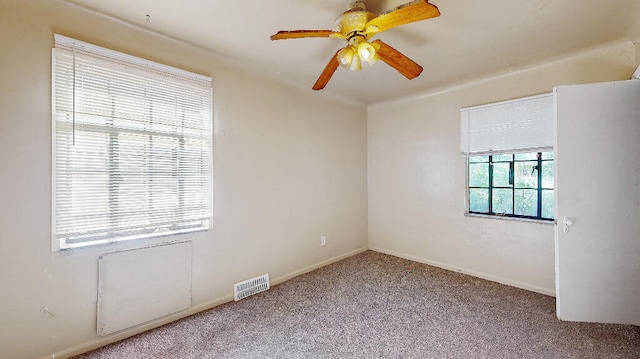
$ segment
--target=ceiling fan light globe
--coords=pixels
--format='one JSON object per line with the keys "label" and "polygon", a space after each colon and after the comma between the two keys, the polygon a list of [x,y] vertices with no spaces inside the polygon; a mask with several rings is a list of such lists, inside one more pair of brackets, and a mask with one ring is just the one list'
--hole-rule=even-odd
{"label": "ceiling fan light globe", "polygon": [[361,41],[358,45],[357,49],[358,55],[362,61],[368,61],[373,60],[376,54],[376,50],[375,49],[370,43],[366,41]]}
{"label": "ceiling fan light globe", "polygon": [[372,58],[366,61],[367,64],[372,67],[380,58],[378,54],[375,54]]}
{"label": "ceiling fan light globe", "polygon": [[357,56],[353,56],[352,60],[349,66],[349,69],[352,71],[360,71],[362,68],[362,66],[360,58]]}
{"label": "ceiling fan light globe", "polygon": [[355,51],[349,46],[341,50],[338,54],[338,61],[341,66],[345,67],[349,67],[353,60],[355,53]]}

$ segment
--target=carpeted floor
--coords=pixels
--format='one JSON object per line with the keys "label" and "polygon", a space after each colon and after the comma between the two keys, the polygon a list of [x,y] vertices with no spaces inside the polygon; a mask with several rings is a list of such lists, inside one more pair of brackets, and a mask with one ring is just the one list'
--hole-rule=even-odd
{"label": "carpeted floor", "polygon": [[640,358],[640,327],[632,326],[560,322],[555,317],[555,298],[374,252],[368,251],[290,280],[267,291],[240,301],[226,304],[83,355],[75,358],[318,358]]}

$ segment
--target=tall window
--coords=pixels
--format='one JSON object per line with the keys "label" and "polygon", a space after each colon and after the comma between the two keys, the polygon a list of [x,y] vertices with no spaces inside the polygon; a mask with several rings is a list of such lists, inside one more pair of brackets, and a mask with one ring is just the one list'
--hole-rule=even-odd
{"label": "tall window", "polygon": [[212,91],[210,78],[155,63],[55,34],[55,47],[53,51],[53,216],[53,249],[63,249],[118,241],[160,236],[208,229],[212,210],[211,166],[212,156]]}
{"label": "tall window", "polygon": [[551,94],[547,94],[469,108],[461,109],[461,151],[466,160],[468,174],[467,183],[467,209],[469,213],[549,220],[554,219],[554,207],[553,99]]}

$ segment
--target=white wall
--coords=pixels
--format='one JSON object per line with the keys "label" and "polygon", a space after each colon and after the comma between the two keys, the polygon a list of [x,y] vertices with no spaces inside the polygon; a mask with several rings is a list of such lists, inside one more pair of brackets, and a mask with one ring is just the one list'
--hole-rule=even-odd
{"label": "white wall", "polygon": [[[99,255],[131,246],[123,245],[56,253],[50,252],[51,198],[51,53],[54,32],[214,77],[214,154],[214,222],[211,231],[180,237],[193,241],[193,312],[233,299],[232,283],[266,272],[277,282],[333,260],[352,254],[367,247],[366,111],[364,107],[335,101],[320,94],[279,85],[269,80],[241,73],[220,63],[209,53],[96,15],[58,1],[32,0],[3,0],[0,4],[0,189],[0,357],[14,359],[59,356],[103,344],[96,336],[96,305]],[[157,322],[107,339],[113,340],[163,322]],[[327,246],[320,247],[320,235],[327,235]],[[41,307],[48,307],[54,318],[42,313]]]}
{"label": "white wall", "polygon": [[628,40],[598,48],[566,56],[547,63],[506,74],[500,74],[475,82],[394,102],[370,106],[368,110],[368,149],[369,247],[376,250],[552,295],[555,293],[554,278],[554,225],[509,220],[465,217],[465,164],[460,155],[460,108],[492,102],[549,92],[557,85],[628,79],[637,64],[635,44]]}

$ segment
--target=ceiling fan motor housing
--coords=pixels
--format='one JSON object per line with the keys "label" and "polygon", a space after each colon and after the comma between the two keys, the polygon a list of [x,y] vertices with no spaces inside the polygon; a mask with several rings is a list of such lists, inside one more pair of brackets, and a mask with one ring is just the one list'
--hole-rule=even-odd
{"label": "ceiling fan motor housing", "polygon": [[333,31],[340,32],[348,38],[352,37],[357,33],[363,33],[368,22],[376,17],[376,15],[366,9],[366,5],[360,1],[349,4],[347,11],[346,11],[336,19],[334,26]]}

